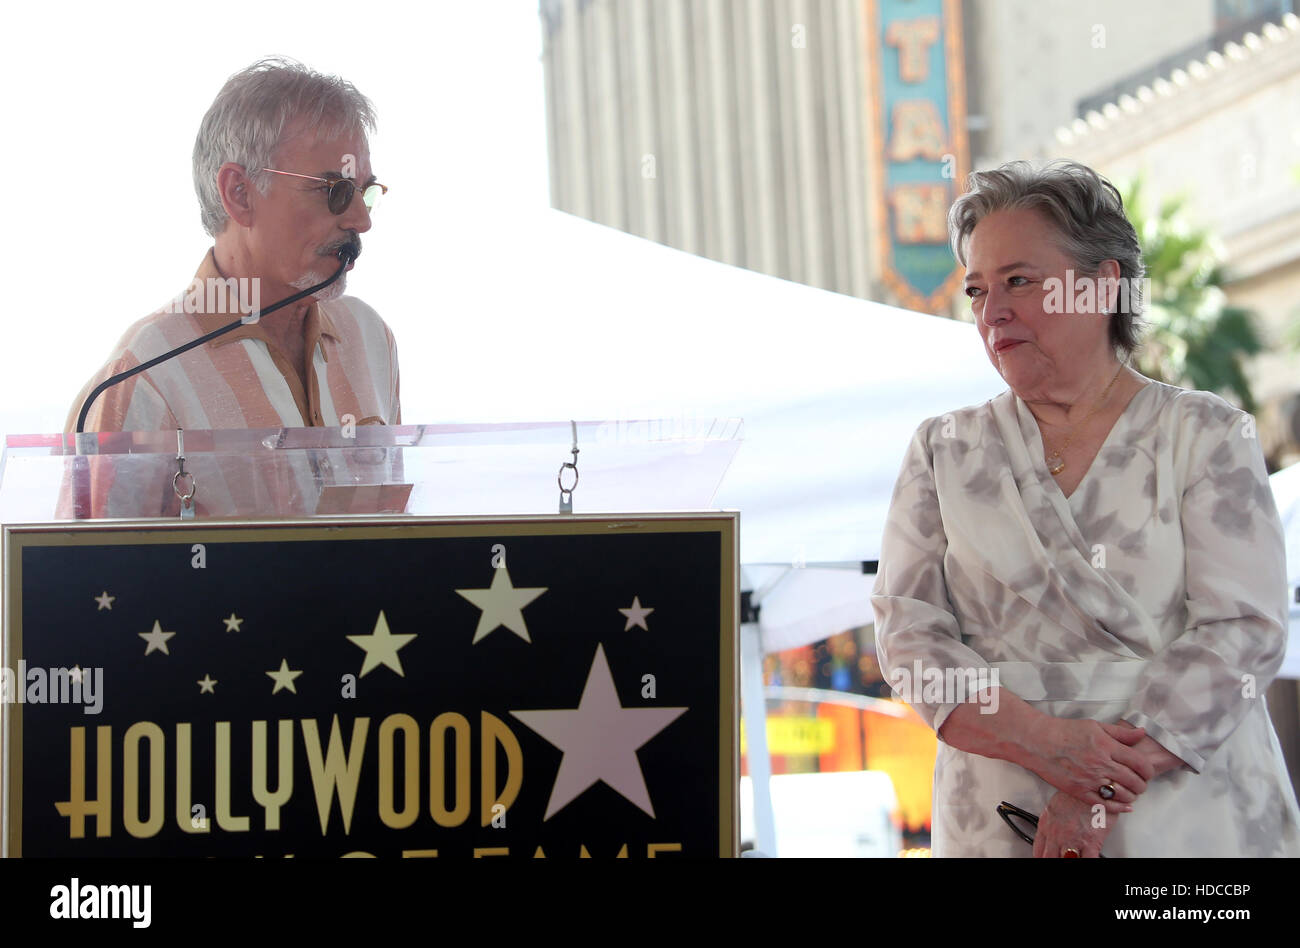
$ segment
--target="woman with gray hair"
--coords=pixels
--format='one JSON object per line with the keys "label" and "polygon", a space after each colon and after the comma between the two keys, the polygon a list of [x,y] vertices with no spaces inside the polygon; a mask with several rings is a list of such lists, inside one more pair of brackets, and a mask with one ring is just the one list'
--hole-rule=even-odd
{"label": "woman with gray hair", "polygon": [[[1143,377],[1128,364],[1140,340],[1144,264],[1117,190],[1089,168],[1063,160],[1038,168],[1021,161],[975,174],[950,211],[948,227],[985,352],[1010,388],[992,400],[922,422],[907,452],[892,500],[873,597],[880,664],[886,677],[936,730],[940,740],[935,772],[932,833],[935,856],[1300,856],[1300,815],[1263,697],[1285,650],[1286,596],[1283,537],[1252,418],[1213,394],[1182,389]],[[1036,831],[1003,814],[1003,802],[1038,818]]]}

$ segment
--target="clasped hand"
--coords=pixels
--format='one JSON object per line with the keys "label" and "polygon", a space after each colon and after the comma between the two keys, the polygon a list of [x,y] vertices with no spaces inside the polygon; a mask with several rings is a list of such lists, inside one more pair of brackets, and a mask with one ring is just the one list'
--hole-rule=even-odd
{"label": "clasped hand", "polygon": [[[1145,791],[1154,774],[1154,768],[1145,755],[1134,747],[1146,737],[1144,729],[1124,724],[1108,724],[1088,719],[1068,719],[1051,717],[1039,728],[1031,751],[1035,760],[1032,770],[1048,783],[1089,807],[1102,803],[1110,815],[1131,811],[1133,802]],[[1099,790],[1106,785],[1114,787],[1115,793],[1111,799],[1104,799]]]}
{"label": "clasped hand", "polygon": [[1081,858],[1094,858],[1100,856],[1102,846],[1116,819],[1104,813],[1099,819],[1093,814],[1092,806],[1081,802],[1062,791],[1053,795],[1040,815],[1032,855],[1037,858],[1057,858],[1062,856],[1067,848],[1075,849]]}
{"label": "clasped hand", "polygon": [[[1088,719],[1052,718],[1042,730],[1037,755],[1039,776],[1058,789],[1040,816],[1034,844],[1034,857],[1059,858],[1068,847],[1084,858],[1097,857],[1119,813],[1128,812],[1155,774],[1155,768],[1135,746],[1145,738],[1145,730],[1124,723],[1106,724]],[[1104,799],[1099,791],[1106,784],[1115,788],[1112,799]],[[1098,820],[1093,809],[1100,803],[1106,809]]]}

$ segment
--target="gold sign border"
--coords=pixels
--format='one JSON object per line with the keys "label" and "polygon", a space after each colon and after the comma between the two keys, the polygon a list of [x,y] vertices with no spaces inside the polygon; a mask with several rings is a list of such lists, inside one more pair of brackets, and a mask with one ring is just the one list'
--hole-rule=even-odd
{"label": "gold sign border", "polygon": [[[323,518],[285,521],[234,521],[124,520],[5,525],[3,529],[3,665],[16,670],[22,651],[21,603],[23,550],[32,547],[250,542],[249,534],[266,533],[265,541],[286,542],[344,539],[357,540],[415,536],[429,537],[601,535],[595,528],[603,525],[607,531],[636,531],[642,534],[716,532],[721,543],[720,598],[719,763],[720,857],[739,857],[739,753],[738,686],[739,512],[708,511],[603,515],[509,515],[437,517],[408,516]],[[22,704],[0,703],[0,821],[0,856],[21,857],[21,822]]]}

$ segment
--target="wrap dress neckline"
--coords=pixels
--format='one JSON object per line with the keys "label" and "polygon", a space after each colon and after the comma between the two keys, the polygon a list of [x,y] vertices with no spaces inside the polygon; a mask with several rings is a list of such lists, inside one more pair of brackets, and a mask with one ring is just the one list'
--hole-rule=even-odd
{"label": "wrap dress neckline", "polygon": [[1154,387],[1149,380],[1141,383],[1139,388],[1130,398],[1128,402],[1115,420],[1083,476],[1068,496],[1061,489],[1054,476],[1047,470],[1046,457],[1046,446],[1037,420],[1032,411],[1021,397],[1013,394],[1021,421],[1022,433],[1026,441],[1037,451],[1038,465],[1056,487],[1062,498],[1068,502],[1079,495],[1089,480],[1098,461],[1116,437],[1116,432],[1124,426],[1134,412],[1134,402],[1141,398],[1147,390]]}

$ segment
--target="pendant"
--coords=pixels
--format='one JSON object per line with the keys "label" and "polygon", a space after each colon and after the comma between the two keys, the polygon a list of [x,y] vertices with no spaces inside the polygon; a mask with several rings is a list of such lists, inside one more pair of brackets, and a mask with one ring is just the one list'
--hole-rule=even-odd
{"label": "pendant", "polygon": [[[1065,461],[1058,454],[1054,454],[1048,458],[1049,472],[1054,476],[1059,475],[1065,469],[1066,465]],[[1057,459],[1055,463],[1051,462],[1053,457]]]}

